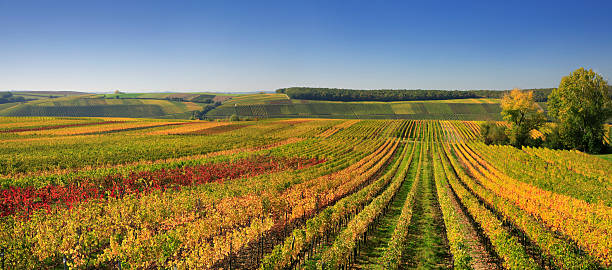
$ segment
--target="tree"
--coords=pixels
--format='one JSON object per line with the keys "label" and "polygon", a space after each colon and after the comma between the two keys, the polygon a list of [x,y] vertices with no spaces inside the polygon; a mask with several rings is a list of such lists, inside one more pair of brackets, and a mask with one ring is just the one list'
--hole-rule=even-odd
{"label": "tree", "polygon": [[559,132],[562,142],[565,147],[593,153],[599,153],[604,149],[603,144],[604,124],[607,119],[612,116],[612,103],[609,92],[609,87],[606,80],[600,75],[589,69],[579,68],[567,76],[563,77],[558,88],[554,90],[549,97],[548,102],[549,114],[559,122]]}
{"label": "tree", "polygon": [[489,145],[493,144],[497,145],[501,145],[508,144],[509,139],[506,134],[506,128],[503,126],[499,126],[491,121],[480,124],[480,134],[485,144]]}
{"label": "tree", "polygon": [[560,134],[558,125],[554,125],[550,127],[549,131],[545,133],[545,138],[546,138],[543,144],[544,147],[554,149],[563,149],[565,148],[562,141]]}
{"label": "tree", "polygon": [[532,91],[525,92],[518,89],[513,89],[511,92],[504,95],[501,102],[502,111],[501,114],[506,121],[510,122],[511,126],[509,130],[508,129],[509,135],[510,143],[516,147],[530,144],[530,131],[534,129],[538,129],[545,121],[543,110],[535,103],[533,93]]}

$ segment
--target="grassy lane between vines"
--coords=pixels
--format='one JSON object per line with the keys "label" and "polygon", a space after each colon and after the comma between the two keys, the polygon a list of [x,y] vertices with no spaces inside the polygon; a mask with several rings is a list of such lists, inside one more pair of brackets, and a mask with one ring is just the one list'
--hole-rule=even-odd
{"label": "grassy lane between vines", "polygon": [[422,177],[416,199],[407,241],[406,250],[402,259],[401,269],[450,269],[453,265],[450,249],[446,236],[445,227],[436,193],[435,182],[433,181],[431,152],[428,146],[421,172]]}
{"label": "grassy lane between vines", "polygon": [[369,185],[355,193],[340,200],[334,205],[324,210],[312,218],[308,220],[304,226],[293,231],[285,240],[282,244],[275,246],[273,251],[267,255],[261,265],[261,269],[285,269],[316,268],[316,261],[320,259],[320,253],[328,249],[337,235],[345,226],[348,221],[375,197],[388,188],[389,183],[395,180],[397,171],[405,171],[412,161],[412,157],[414,154],[414,147],[410,144],[402,144],[398,149],[390,165],[383,170],[382,176]]}
{"label": "grassy lane between vines", "polygon": [[[235,260],[234,264],[239,266],[240,269],[254,269],[261,265],[262,261],[266,254],[271,253],[276,245],[283,243],[283,239],[287,237],[287,233],[299,228],[303,225],[310,219],[325,211],[329,205],[332,208],[335,203],[343,198],[348,197],[362,189],[358,187],[353,191],[332,201],[327,205],[321,207],[290,224],[284,224],[275,228],[264,235],[260,236],[258,241],[255,241],[238,252],[233,260]],[[389,172],[393,172],[393,164],[402,162],[402,154],[406,145],[400,144],[393,152],[388,160],[367,179],[362,184],[362,186],[368,186],[372,182]],[[230,264],[232,260],[228,259],[224,261],[220,265]],[[301,257],[297,260],[298,264],[303,258]],[[308,253],[311,254],[312,250]],[[300,256],[305,254],[301,253]]]}
{"label": "grassy lane between vines", "polygon": [[417,174],[417,170],[418,166],[411,166],[409,168],[404,182],[395,198],[390,205],[386,213],[379,221],[376,227],[367,235],[365,243],[359,250],[355,265],[352,267],[355,269],[371,269],[380,268],[379,260],[386,248],[392,236],[411,188],[413,182]]}
{"label": "grassy lane between vines", "polygon": [[[392,181],[386,189],[374,199],[355,216],[351,219],[335,238],[332,245],[327,247],[321,254],[321,256],[315,256],[311,262],[305,265],[305,269],[345,269],[349,268],[355,263],[355,259],[360,248],[365,242],[366,237],[388,210],[388,207],[396,196],[406,178],[407,170],[405,165],[395,173]],[[408,163],[411,163],[412,155],[408,159]]]}

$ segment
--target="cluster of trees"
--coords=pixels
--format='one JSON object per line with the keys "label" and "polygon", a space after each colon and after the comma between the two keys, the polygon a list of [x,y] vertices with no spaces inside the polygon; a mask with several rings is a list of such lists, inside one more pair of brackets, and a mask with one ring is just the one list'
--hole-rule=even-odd
{"label": "cluster of trees", "polygon": [[605,79],[600,75],[591,70],[581,68],[562,78],[558,89],[552,92],[549,98],[548,105],[549,115],[555,119],[558,124],[554,131],[558,134],[559,144],[566,148],[576,149],[592,153],[598,153],[604,150],[603,138],[605,133],[604,124],[612,115],[612,100],[610,97],[610,89]]}
{"label": "cluster of trees", "polygon": [[202,110],[198,111],[193,111],[192,114],[191,119],[193,120],[197,119],[202,120],[206,118],[206,114],[210,111],[221,105],[221,102],[216,102],[214,103],[205,105]]}
{"label": "cluster of trees", "polygon": [[534,96],[532,92],[522,92],[516,89],[515,89],[503,97],[501,104],[502,110],[501,114],[506,121],[510,122],[511,125],[508,131],[509,140],[512,145],[519,147],[523,145],[533,145],[537,143],[533,141],[530,132],[535,129],[539,129],[546,121],[546,117],[544,116],[544,112],[535,102]]}
{"label": "cluster of trees", "polygon": [[494,123],[486,123],[481,126],[481,134],[486,144],[511,144],[517,147],[526,146],[542,146],[558,149],[575,149],[590,153],[600,153],[608,150],[603,140],[605,132],[604,124],[612,115],[612,101],[610,93],[611,88],[602,76],[591,70],[579,68],[567,76],[563,77],[559,86],[550,93],[547,104],[549,116],[553,121],[548,130],[544,132],[544,141],[540,138],[535,139],[529,134],[534,130],[538,130],[546,123],[544,113],[535,102],[534,94],[530,92],[522,92],[516,89],[504,95],[501,105],[503,118],[510,123],[510,128],[499,126]]}
{"label": "cluster of trees", "polygon": [[490,122],[485,123],[481,125],[481,136],[486,144],[510,144],[517,147],[526,146],[536,146],[542,143],[541,139],[534,139],[531,135],[531,131],[539,128],[545,123],[546,119],[544,112],[536,103],[533,92],[526,92],[515,89],[503,96],[501,104],[502,109],[501,113],[504,119],[510,124],[509,128]]}
{"label": "cluster of trees", "polygon": [[[500,98],[509,91],[489,90],[362,90],[323,88],[292,87],[290,88],[284,88],[276,90],[277,93],[284,93],[293,99],[321,100],[336,101],[396,101],[427,100],[460,99],[469,98]],[[532,92],[536,101],[546,101],[547,96],[553,91],[553,87],[544,89],[527,89]]]}
{"label": "cluster of trees", "polygon": [[0,104],[17,102],[21,102],[26,101],[24,97],[20,96],[15,96],[10,92],[0,92]]}
{"label": "cluster of trees", "polygon": [[489,121],[482,124],[480,128],[480,134],[485,144],[489,145],[491,144],[500,145],[504,145],[509,143],[509,138],[506,132],[506,127],[498,125],[495,122]]}

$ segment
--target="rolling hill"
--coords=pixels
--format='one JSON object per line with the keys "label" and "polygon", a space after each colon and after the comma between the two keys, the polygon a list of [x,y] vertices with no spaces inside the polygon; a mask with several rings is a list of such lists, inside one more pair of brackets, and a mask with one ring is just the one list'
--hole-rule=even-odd
{"label": "rolling hill", "polygon": [[246,118],[328,118],[351,119],[440,119],[463,120],[500,120],[499,99],[489,98],[474,98],[435,100],[393,101],[353,101],[349,102],[337,101],[293,99],[283,93],[233,94],[203,93],[130,93],[108,94],[65,94],[60,97],[60,93],[32,93],[37,99],[32,98],[28,101],[4,104],[0,104],[0,116],[53,116],[163,118],[188,119],[195,113],[211,119],[223,119],[234,115]]}
{"label": "rolling hill", "polygon": [[499,100],[483,98],[440,100],[412,101],[380,102],[350,102],[291,99],[284,94],[278,94],[259,94],[247,95],[234,98],[211,110],[206,116],[210,118],[224,118],[234,115],[242,117],[265,118],[297,118],[312,117],[316,118],[367,119],[443,119],[466,120],[500,120]]}
{"label": "rolling hill", "polygon": [[204,105],[200,103],[185,101],[178,101],[159,99],[138,99],[116,98],[105,98],[89,94],[85,95],[71,96],[59,98],[35,100],[23,103],[4,104],[0,109],[0,116],[60,116],[91,117],[123,117],[146,118],[190,118],[193,111],[197,111],[202,109]]}

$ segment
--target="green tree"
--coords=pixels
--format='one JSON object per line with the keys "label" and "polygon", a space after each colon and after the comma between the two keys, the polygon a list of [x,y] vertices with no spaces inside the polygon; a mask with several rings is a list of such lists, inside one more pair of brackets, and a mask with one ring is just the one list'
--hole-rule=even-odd
{"label": "green tree", "polygon": [[506,133],[506,129],[504,126],[500,126],[495,123],[491,121],[480,124],[480,134],[485,144],[489,145],[493,144],[498,145],[508,144],[509,140]]}
{"label": "green tree", "polygon": [[516,147],[520,147],[524,145],[529,145],[531,141],[530,132],[535,129],[538,129],[545,121],[543,110],[535,103],[533,93],[530,91],[526,92],[515,89],[503,96],[501,104],[502,110],[501,114],[506,121],[510,122],[511,126],[509,130],[508,129],[509,135],[510,143]]}
{"label": "green tree", "polygon": [[554,90],[549,97],[548,104],[549,114],[559,122],[559,134],[562,142],[565,147],[593,153],[600,153],[603,149],[604,123],[608,118],[612,116],[612,102],[610,98],[607,81],[600,75],[591,70],[587,70],[583,68],[579,68],[567,76],[563,77],[558,88]]}

